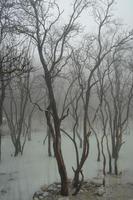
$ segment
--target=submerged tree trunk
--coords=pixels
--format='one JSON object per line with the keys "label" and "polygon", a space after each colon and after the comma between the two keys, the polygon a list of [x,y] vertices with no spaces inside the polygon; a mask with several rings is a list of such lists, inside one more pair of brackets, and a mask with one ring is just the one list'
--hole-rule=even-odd
{"label": "submerged tree trunk", "polygon": [[107,134],[106,136],[106,143],[107,149],[109,160],[109,174],[112,174],[112,159],[110,150],[108,140]]}
{"label": "submerged tree trunk", "polygon": [[1,82],[0,86],[1,88],[0,87],[1,92],[0,99],[0,159],[1,161],[2,147],[2,128],[1,130],[2,126],[1,128],[3,121],[3,105],[5,97],[5,90],[6,88],[4,84],[3,76],[2,75],[1,76],[2,72],[0,68],[0,84]]}
{"label": "submerged tree trunk", "polygon": [[59,147],[55,141],[53,145],[54,146],[54,150],[56,159],[57,161],[59,172],[61,179],[61,195],[66,196],[68,196],[68,181],[66,169],[63,158],[62,153],[60,148],[60,144]]}
{"label": "submerged tree trunk", "polygon": [[[61,195],[66,196],[68,196],[68,181],[66,168],[62,154],[61,146],[61,142],[60,125],[60,121],[57,110],[56,103],[53,91],[51,79],[50,74],[48,71],[46,66],[44,66],[45,75],[45,79],[47,86],[49,95],[49,99],[50,103],[49,106],[52,113],[53,122],[53,126],[51,123],[50,116],[47,116],[48,113],[46,112],[47,123],[48,125],[53,138],[53,142],[54,152],[56,159],[61,180]],[[40,50],[40,58],[43,64],[44,65],[45,65],[44,63],[43,56],[41,56],[41,52],[42,53]],[[51,115],[50,112],[49,114]]]}
{"label": "submerged tree trunk", "polygon": [[100,162],[101,153],[100,152],[100,146],[97,134],[94,130],[95,139],[96,137],[97,147],[97,161]]}
{"label": "submerged tree trunk", "polygon": [[1,156],[2,152],[1,151],[2,147],[1,136],[2,138],[1,131],[1,126],[0,129],[0,162],[1,160]]}
{"label": "submerged tree trunk", "polygon": [[48,128],[47,132],[48,138],[48,156],[51,157],[52,156],[51,145],[51,135],[49,127],[46,128]]}
{"label": "submerged tree trunk", "polygon": [[2,150],[2,126],[1,128],[2,124],[2,111],[0,106],[0,160],[1,162]]}
{"label": "submerged tree trunk", "polygon": [[79,183],[79,171],[77,169],[74,174],[73,183],[73,187],[76,188],[78,187]]}
{"label": "submerged tree trunk", "polygon": [[14,157],[18,156],[20,152],[22,155],[22,150],[20,140],[17,139],[15,145],[15,150]]}
{"label": "submerged tree trunk", "polygon": [[111,138],[112,142],[111,140],[112,144],[112,158],[115,158],[115,153],[116,155],[115,150],[115,135],[112,135]]}
{"label": "submerged tree trunk", "polygon": [[115,150],[114,154],[115,152],[114,157],[114,171],[115,175],[118,175],[118,162],[119,152],[118,148],[119,148],[118,144],[116,143]]}
{"label": "submerged tree trunk", "polygon": [[115,175],[118,175],[118,165],[117,164],[118,158],[117,156],[114,160],[114,171]]}
{"label": "submerged tree trunk", "polygon": [[106,157],[104,151],[104,145],[103,144],[105,135],[103,135],[101,141],[101,146],[103,159],[103,174],[105,177],[106,173],[106,168],[105,170],[106,166]]}

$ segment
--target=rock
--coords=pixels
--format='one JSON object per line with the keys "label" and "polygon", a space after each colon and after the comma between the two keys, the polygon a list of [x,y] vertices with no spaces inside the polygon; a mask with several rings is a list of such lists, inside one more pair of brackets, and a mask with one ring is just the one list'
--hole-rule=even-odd
{"label": "rock", "polygon": [[42,191],[46,191],[48,187],[47,185],[43,185],[41,188]]}
{"label": "rock", "polygon": [[80,189],[80,193],[84,193],[84,190],[82,189]]}
{"label": "rock", "polygon": [[6,194],[8,192],[4,189],[1,189],[0,193],[1,191],[1,194]]}
{"label": "rock", "polygon": [[98,189],[95,193],[95,194],[99,196],[103,196],[103,195],[105,192],[105,188],[103,186],[99,188]]}
{"label": "rock", "polygon": [[100,179],[93,179],[91,182],[90,180],[90,184],[95,185],[93,186],[100,187],[102,184],[102,180]]}
{"label": "rock", "polygon": [[33,197],[33,200],[38,200],[38,198],[37,197]]}
{"label": "rock", "polygon": [[70,198],[68,197],[59,197],[58,200],[70,200]]}
{"label": "rock", "polygon": [[49,193],[48,192],[45,192],[41,195],[44,197],[50,196],[49,195]]}
{"label": "rock", "polygon": [[42,198],[42,200],[50,195],[49,194],[48,192],[38,191],[34,194],[33,199],[34,200],[41,200]]}
{"label": "rock", "polygon": [[133,186],[133,183],[131,182],[126,183],[131,186]]}

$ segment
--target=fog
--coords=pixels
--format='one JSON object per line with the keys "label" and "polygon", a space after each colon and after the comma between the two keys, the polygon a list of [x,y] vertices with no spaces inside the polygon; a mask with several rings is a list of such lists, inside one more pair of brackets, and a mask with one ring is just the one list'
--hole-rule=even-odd
{"label": "fog", "polygon": [[[56,181],[56,182],[60,180],[59,177],[56,161],[54,157],[48,157],[47,150],[47,142],[43,146],[42,142],[45,136],[45,134],[40,128],[39,132],[33,132],[32,140],[26,144],[24,155],[15,158],[11,156],[11,152],[13,152],[13,146],[11,145],[9,136],[6,136],[3,140],[3,151],[2,162],[0,168],[0,189],[1,193],[0,198],[2,200],[24,200],[24,199],[28,200],[32,199],[32,197],[35,191],[39,190],[40,187],[46,184],[50,184]],[[133,181],[133,166],[132,147],[132,143],[133,135],[132,137],[132,130],[130,135],[125,135],[126,143],[123,145],[119,160],[120,172],[122,171],[122,176],[114,181],[125,183],[129,183]],[[96,177],[97,175],[102,176],[102,161],[99,163],[97,163],[96,158],[97,153],[96,150],[96,141],[93,135],[90,139],[90,153],[83,170],[85,175],[85,179],[90,179]],[[63,153],[69,174],[69,178],[72,178],[73,176],[72,166],[75,166],[75,155],[73,146],[69,139],[63,136]]]}
{"label": "fog", "polygon": [[[61,200],[59,195],[66,196],[65,200],[83,199],[91,195],[90,200],[96,199],[96,195],[107,200],[113,198],[117,199],[120,192],[122,200],[128,199],[132,195],[133,175],[132,142],[133,136],[132,132],[133,110],[133,24],[132,20],[133,16],[133,1],[116,0],[77,0],[71,1],[51,0],[47,1],[41,0],[2,0],[0,3],[0,200],[40,200],[37,191],[41,192],[42,200],[47,199],[47,195],[54,200]],[[91,181],[98,180],[100,180],[99,190],[102,190],[102,194],[97,191],[97,184],[91,185]],[[126,192],[124,198],[120,186],[124,187]],[[51,184],[55,188],[50,191],[48,189]]]}

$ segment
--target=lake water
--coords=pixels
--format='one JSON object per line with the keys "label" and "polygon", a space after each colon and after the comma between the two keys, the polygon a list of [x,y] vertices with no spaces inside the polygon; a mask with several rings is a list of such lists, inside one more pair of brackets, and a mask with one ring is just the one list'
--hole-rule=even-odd
{"label": "lake water", "polygon": [[[13,152],[13,147],[10,140],[9,136],[4,137],[2,141],[2,161],[0,164],[0,200],[31,200],[34,192],[38,190],[42,186],[45,184],[49,184],[55,181],[59,181],[59,177],[56,162],[54,158],[49,158],[47,155],[47,141],[44,147],[43,142],[45,137],[43,132],[39,132],[33,134],[31,141],[27,141],[25,147],[23,156],[19,156],[15,158],[11,155]],[[129,182],[133,182],[133,155],[132,157],[133,151],[133,134],[129,134],[131,135],[125,136],[126,143],[122,147],[119,160],[119,170],[122,171],[122,181]],[[90,153],[84,167],[84,172],[85,178],[90,179],[97,176],[100,169],[102,169],[102,162],[99,163],[96,161],[97,157],[97,151],[95,137],[91,135],[90,140]],[[66,165],[68,173],[68,177],[73,177],[72,166],[75,166],[75,151],[73,146],[70,140],[64,136],[62,145],[64,158]]]}

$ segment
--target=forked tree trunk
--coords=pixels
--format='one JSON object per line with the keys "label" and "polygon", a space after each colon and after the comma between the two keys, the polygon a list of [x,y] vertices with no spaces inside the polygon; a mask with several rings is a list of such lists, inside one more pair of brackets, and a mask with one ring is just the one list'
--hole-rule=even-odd
{"label": "forked tree trunk", "polygon": [[74,174],[73,185],[74,188],[77,188],[79,184],[79,171],[77,169]]}
{"label": "forked tree trunk", "polygon": [[62,153],[60,148],[60,144],[59,146],[54,142],[53,144],[55,156],[57,161],[58,168],[61,180],[61,195],[66,196],[68,196],[68,181],[66,169],[63,158]]}
{"label": "forked tree trunk", "polygon": [[[53,127],[54,130],[52,135],[53,139],[53,144],[55,157],[57,162],[59,174],[60,174],[61,182],[61,195],[66,196],[68,196],[68,181],[66,168],[62,154],[61,146],[61,142],[60,125],[60,121],[57,110],[56,103],[53,90],[52,85],[50,74],[48,71],[46,66],[44,66],[45,76],[45,80],[47,85],[49,97],[50,105],[50,109],[52,113],[53,121],[54,126]],[[45,63],[43,59],[43,54],[42,56],[40,51],[40,58],[43,64]],[[51,127],[48,124],[49,128]],[[50,130],[51,132],[51,129]]]}

